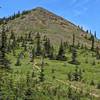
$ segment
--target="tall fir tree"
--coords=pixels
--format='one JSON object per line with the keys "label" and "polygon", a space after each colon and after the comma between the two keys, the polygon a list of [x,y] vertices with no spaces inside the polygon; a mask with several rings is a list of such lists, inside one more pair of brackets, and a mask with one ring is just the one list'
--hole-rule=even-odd
{"label": "tall fir tree", "polygon": [[40,67],[41,71],[40,69],[40,74],[39,78],[40,82],[44,82],[45,78],[43,77],[45,76],[44,73],[44,54],[42,54],[41,61],[41,69]]}
{"label": "tall fir tree", "polygon": [[15,35],[12,29],[11,32],[10,39],[15,40]]}
{"label": "tall fir tree", "polygon": [[62,40],[61,42],[58,53],[56,59],[59,60],[63,61],[66,60],[65,52],[63,42],[62,44]]}
{"label": "tall fir tree", "polygon": [[73,43],[72,45],[74,48],[75,44],[75,34],[73,34]]}
{"label": "tall fir tree", "polygon": [[93,35],[91,35],[91,43],[92,41],[91,46],[91,50],[94,51],[94,46],[95,40]]}
{"label": "tall fir tree", "polygon": [[44,43],[45,56],[48,57],[49,57],[51,49],[51,46],[50,39],[46,38],[45,42]]}
{"label": "tall fir tree", "polygon": [[21,65],[20,60],[20,56],[18,56],[15,66],[20,66]]}
{"label": "tall fir tree", "polygon": [[41,38],[39,33],[38,32],[35,38],[36,40],[36,47],[35,54],[36,56],[40,56],[42,54],[41,47]]}
{"label": "tall fir tree", "polygon": [[54,52],[54,48],[55,47],[51,46],[49,57],[50,60],[54,60],[55,58]]}
{"label": "tall fir tree", "polygon": [[32,49],[32,53],[31,62],[35,63],[34,62],[35,56],[35,52],[34,48]]}
{"label": "tall fir tree", "polygon": [[94,33],[94,37],[97,38],[96,34],[96,30]]}
{"label": "tall fir tree", "polygon": [[72,48],[72,60],[69,62],[72,64],[78,65],[79,63],[77,60],[77,52],[76,48]]}
{"label": "tall fir tree", "polygon": [[5,53],[6,55],[6,48],[7,50],[6,46],[7,44],[7,40],[6,31],[4,23],[2,27],[2,32],[0,34],[0,67],[9,68],[9,62],[6,58]]}
{"label": "tall fir tree", "polygon": [[100,59],[99,47],[97,45],[96,50],[96,59]]}

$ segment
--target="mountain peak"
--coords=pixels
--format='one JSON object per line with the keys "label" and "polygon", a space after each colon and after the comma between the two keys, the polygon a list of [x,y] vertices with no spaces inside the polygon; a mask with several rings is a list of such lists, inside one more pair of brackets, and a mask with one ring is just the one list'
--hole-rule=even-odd
{"label": "mountain peak", "polygon": [[45,9],[42,7],[37,7],[34,9]]}
{"label": "mountain peak", "polygon": [[39,10],[46,11],[48,10],[42,7],[37,7],[34,9],[32,10]]}
{"label": "mountain peak", "polygon": [[83,43],[86,43],[86,41],[84,37],[85,36],[81,36],[80,33],[85,35],[86,32],[85,32],[75,25],[69,21],[55,14],[50,11],[49,11],[42,7],[36,7],[35,9],[31,10],[29,11],[31,12],[24,14],[26,15],[21,15],[20,17],[16,18],[13,20],[11,20],[7,23],[8,25],[11,29],[12,31],[13,29],[16,34],[25,34],[31,32],[29,31],[33,32],[31,33],[40,32],[49,36],[53,42],[58,43],[60,42],[60,40],[68,41],[69,43],[71,42],[72,34],[74,33],[77,38],[77,41],[79,41]]}

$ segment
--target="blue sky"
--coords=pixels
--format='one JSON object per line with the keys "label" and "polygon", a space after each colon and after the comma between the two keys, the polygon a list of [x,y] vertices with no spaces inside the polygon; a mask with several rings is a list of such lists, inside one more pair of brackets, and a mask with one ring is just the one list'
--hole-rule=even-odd
{"label": "blue sky", "polygon": [[13,14],[15,12],[26,10],[32,9],[36,7],[43,7],[65,18],[78,25],[82,26],[86,29],[92,30],[92,32],[96,31],[97,33],[97,35],[100,39],[100,12],[99,14],[100,10],[100,0],[0,0],[0,7],[1,5],[0,12],[0,17],[8,16]]}

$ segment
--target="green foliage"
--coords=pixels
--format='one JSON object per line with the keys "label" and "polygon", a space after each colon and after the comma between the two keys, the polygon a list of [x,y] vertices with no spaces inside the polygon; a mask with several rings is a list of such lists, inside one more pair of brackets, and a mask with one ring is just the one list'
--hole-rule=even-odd
{"label": "green foliage", "polygon": [[68,62],[72,64],[79,65],[80,64],[77,60],[77,52],[76,48],[72,48],[72,61]]}
{"label": "green foliage", "polygon": [[64,46],[62,42],[61,40],[61,42],[58,53],[56,58],[57,60],[66,61],[67,57],[66,59]]}
{"label": "green foliage", "polygon": [[76,66],[76,67],[74,72],[69,72],[68,75],[68,79],[71,81],[81,81],[82,79],[82,70],[80,69]]}
{"label": "green foliage", "polygon": [[91,42],[92,40],[91,50],[94,51],[94,44],[95,40],[93,35],[91,35]]}
{"label": "green foliage", "polygon": [[42,82],[45,80],[44,75],[44,57],[42,57],[41,60],[41,67],[39,79],[41,83]]}
{"label": "green foliage", "polygon": [[6,48],[7,42],[7,38],[6,34],[5,25],[3,23],[2,30],[2,31],[0,35],[0,68],[3,67],[3,68],[7,68],[8,70],[9,66],[9,62],[6,58],[5,55],[7,51],[6,52],[7,46]]}
{"label": "green foliage", "polygon": [[[53,45],[49,38],[45,37],[45,39],[44,40],[40,33],[37,33],[35,37],[33,42],[32,34],[31,33],[26,35],[27,36],[21,36],[17,37],[16,38],[15,33],[12,32],[10,37],[6,39],[10,42],[6,43],[9,48],[9,53],[5,54],[7,58],[11,60],[11,70],[8,71],[10,72],[3,72],[0,76],[0,99],[3,100],[7,100],[5,99],[12,100],[62,100],[67,100],[65,99],[72,100],[79,100],[83,99],[84,100],[89,98],[89,90],[87,94],[87,89],[90,89],[92,84],[94,91],[95,91],[99,93],[95,88],[94,86],[96,85],[99,80],[99,74],[97,70],[97,67],[99,70],[99,66],[97,62],[96,55],[100,53],[98,47],[95,52],[88,49],[80,48],[81,43],[76,46],[74,43],[74,47],[66,42],[61,42],[61,43],[58,50],[56,45],[52,46]],[[91,61],[95,60],[93,61],[95,61],[94,67],[91,66]],[[79,68],[78,66],[74,66],[78,64],[80,64]],[[84,92],[85,91],[87,95],[88,93],[87,98]],[[88,57],[87,63],[85,62]],[[68,59],[66,61],[66,55]],[[57,56],[55,57],[56,52]],[[94,80],[95,80],[95,84],[94,85]],[[93,80],[93,81],[90,80],[94,79]],[[67,78],[66,76],[67,73]],[[82,88],[83,90],[80,89]]]}
{"label": "green foliage", "polygon": [[41,38],[39,33],[38,32],[35,38],[36,40],[36,47],[35,54],[36,56],[40,56],[42,53],[41,46],[41,42],[40,38]]}

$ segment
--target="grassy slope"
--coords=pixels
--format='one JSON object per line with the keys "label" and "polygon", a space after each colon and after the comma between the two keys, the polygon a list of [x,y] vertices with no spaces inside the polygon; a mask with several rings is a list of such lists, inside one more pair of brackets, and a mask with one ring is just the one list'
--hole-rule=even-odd
{"label": "grassy slope", "polygon": [[[91,86],[89,85],[92,79],[93,81],[94,79],[95,84],[98,84],[96,83],[100,82],[100,69],[99,65],[100,61],[96,60],[95,57],[92,57],[92,52],[88,51],[87,52],[83,52],[85,50],[79,50],[78,53],[78,59],[81,64],[79,66],[80,69],[85,70],[85,72],[83,72],[83,80],[85,80],[85,84],[84,82],[74,82],[74,81],[70,83],[79,88],[84,88],[82,89],[86,91],[90,89],[91,89],[92,92],[98,95],[100,94],[100,90],[96,89],[96,85],[95,86]],[[73,72],[75,69],[75,65],[70,64],[67,62],[69,62],[71,57],[71,53],[68,52],[68,49],[66,54],[68,58],[68,60],[63,62],[63,61],[50,60],[46,59],[45,58],[45,63],[46,63],[44,67],[45,69],[45,76],[46,82],[51,82],[54,86],[55,84],[57,85],[61,84],[60,82],[56,81],[58,80],[56,79],[61,80],[65,82],[68,81],[67,77],[67,73],[69,72]],[[11,74],[13,74],[10,76],[12,76],[15,82],[17,82],[21,79],[25,81],[26,80],[26,76],[28,72],[31,73],[32,73],[33,68],[35,67],[35,73],[38,78],[39,74],[39,70],[40,66],[39,65],[41,62],[41,58],[39,58],[35,59],[35,66],[33,66],[33,65],[30,61],[29,57],[29,53],[27,51],[25,54],[25,58],[21,60],[21,66],[15,66],[16,60],[17,60],[16,58],[18,57],[14,57],[12,54],[12,53],[8,55],[8,57],[11,61],[12,64],[11,65],[12,70],[13,70]],[[55,69],[55,73],[54,74],[56,78],[54,81],[52,78],[52,72],[51,74],[52,69]],[[95,59],[96,63],[96,65],[92,65],[92,63]],[[88,59],[88,63],[87,64],[85,63],[86,59]],[[22,50],[20,49],[21,50],[17,50],[16,53],[17,53]],[[83,53],[84,54],[80,54],[82,51]],[[64,87],[65,85],[62,84]]]}
{"label": "grassy slope", "polygon": [[[8,24],[9,28],[13,29],[14,32],[19,35],[21,34],[23,35],[31,31],[33,32],[33,37],[35,32],[42,32],[42,34],[46,34],[51,40],[54,43],[59,43],[61,39],[65,41],[67,40],[67,41],[71,42],[72,40],[72,34],[75,33],[77,42],[79,41],[90,46],[90,41],[85,39],[85,38],[80,35],[81,32],[85,33],[84,32],[76,26],[69,22],[47,11],[41,8],[37,8],[37,9],[31,11],[29,14],[21,16],[20,17],[8,22]],[[75,82],[71,82],[71,84],[72,84],[80,88],[80,87],[87,91],[88,89],[92,89],[92,92],[98,94],[100,94],[100,90],[98,90],[96,89],[96,85],[95,86],[91,86],[89,85],[92,79],[93,80],[94,80],[96,84],[100,81],[100,69],[99,65],[100,61],[95,59],[95,57],[92,56],[92,52],[88,51],[80,50],[78,50],[78,59],[81,64],[79,66],[80,69],[85,70],[84,74],[83,72],[83,80],[85,80],[85,83]],[[59,85],[59,84],[64,88],[66,87],[67,89],[66,85],[62,84],[62,83],[57,81],[56,79],[57,79],[64,81],[68,81],[67,78],[67,73],[71,71],[74,71],[75,67],[75,65],[72,65],[68,63],[71,59],[71,53],[68,52],[68,49],[66,53],[67,58],[68,58],[66,62],[51,60],[45,59],[45,63],[47,63],[45,66],[45,74],[46,82],[51,82],[52,84],[52,86]],[[16,61],[17,59],[17,55],[15,58],[11,53],[7,55],[8,58],[11,62],[11,66],[12,70],[11,74],[7,75],[11,78],[12,78],[16,85],[20,80],[24,83],[26,80],[26,76],[28,72],[32,73],[33,67],[34,67],[30,61],[29,56],[29,52],[26,52],[25,57],[25,58],[21,60],[21,66],[15,66]],[[55,74],[56,78],[55,80],[52,80],[52,75],[51,70],[54,69],[55,69]],[[37,64],[41,62],[40,58],[36,58],[38,59],[35,59],[35,64],[36,62],[37,67],[41,67]],[[39,69],[35,68],[35,72],[35,73],[38,78],[39,74]],[[17,51],[16,49],[16,54],[18,55],[22,49],[18,49]],[[94,60],[96,61],[96,65],[93,66],[92,63]],[[86,59],[88,59],[88,63],[87,64],[85,63]],[[53,18],[51,18],[51,16],[52,14]],[[60,25],[63,23],[65,25]],[[87,99],[82,99],[85,100],[89,100]],[[83,53],[83,54],[81,53],[82,51]],[[47,100],[47,98],[45,99]],[[55,100],[57,100],[56,98]],[[64,100],[63,98],[62,100]]]}

